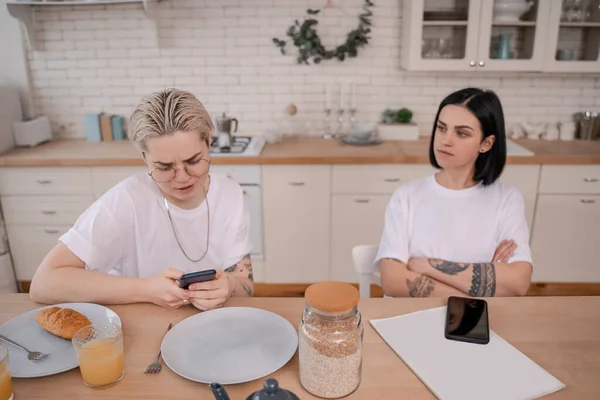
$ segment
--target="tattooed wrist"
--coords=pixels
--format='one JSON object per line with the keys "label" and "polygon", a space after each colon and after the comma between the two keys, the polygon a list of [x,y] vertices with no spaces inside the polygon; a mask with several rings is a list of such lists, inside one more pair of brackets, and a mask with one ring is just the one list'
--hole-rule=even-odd
{"label": "tattooed wrist", "polygon": [[495,268],[494,264],[490,262],[491,263],[477,263],[473,264],[473,275],[469,295],[476,297],[490,297],[494,296],[496,288],[496,283]]}
{"label": "tattooed wrist", "polygon": [[410,297],[429,297],[435,288],[435,282],[425,276],[421,275],[412,280],[406,278],[406,283]]}

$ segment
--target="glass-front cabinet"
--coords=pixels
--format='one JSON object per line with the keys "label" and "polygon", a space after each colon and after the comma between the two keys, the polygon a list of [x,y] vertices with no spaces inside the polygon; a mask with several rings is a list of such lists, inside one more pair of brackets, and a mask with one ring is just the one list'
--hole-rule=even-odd
{"label": "glass-front cabinet", "polygon": [[403,0],[401,65],[404,69],[418,71],[498,71],[599,72],[598,55],[600,32],[600,0]]}
{"label": "glass-front cabinet", "polygon": [[546,55],[545,70],[551,72],[589,72],[600,73],[600,0],[553,0],[550,15],[551,24],[548,34],[548,49]]}

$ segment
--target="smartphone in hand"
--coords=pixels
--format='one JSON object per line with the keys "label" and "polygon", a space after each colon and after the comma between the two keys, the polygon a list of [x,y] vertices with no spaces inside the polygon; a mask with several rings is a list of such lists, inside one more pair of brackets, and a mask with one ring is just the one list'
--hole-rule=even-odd
{"label": "smartphone in hand", "polygon": [[179,287],[184,289],[188,289],[191,284],[195,283],[211,281],[216,278],[216,270],[212,269],[208,270],[200,271],[184,274],[179,278],[178,283]]}
{"label": "smartphone in hand", "polygon": [[460,341],[479,344],[488,344],[490,339],[487,304],[486,300],[450,296],[448,300],[446,321],[445,328],[445,337],[450,340]]}

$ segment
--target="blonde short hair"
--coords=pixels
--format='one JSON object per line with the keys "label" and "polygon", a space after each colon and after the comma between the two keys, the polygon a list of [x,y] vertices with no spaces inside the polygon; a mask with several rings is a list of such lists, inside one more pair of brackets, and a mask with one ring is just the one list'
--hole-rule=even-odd
{"label": "blonde short hair", "polygon": [[146,152],[148,139],[172,134],[178,131],[188,132],[195,131],[199,133],[201,139],[207,142],[213,129],[213,123],[208,113],[200,101],[192,94],[186,91],[170,88],[162,91],[153,93],[143,98],[132,114],[129,123],[128,136],[139,151]]}

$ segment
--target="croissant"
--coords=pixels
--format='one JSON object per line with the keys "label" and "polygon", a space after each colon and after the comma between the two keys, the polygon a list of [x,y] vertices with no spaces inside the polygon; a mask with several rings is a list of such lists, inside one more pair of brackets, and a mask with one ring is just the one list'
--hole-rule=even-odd
{"label": "croissant", "polygon": [[74,310],[67,308],[51,307],[39,311],[36,315],[36,320],[41,327],[56,336],[66,339],[71,340],[78,330],[91,324],[88,318],[84,315]]}

